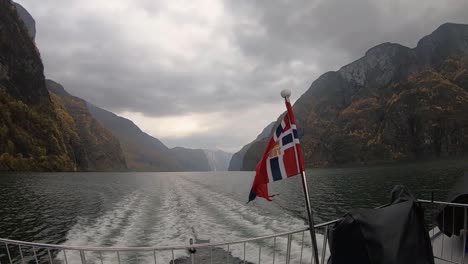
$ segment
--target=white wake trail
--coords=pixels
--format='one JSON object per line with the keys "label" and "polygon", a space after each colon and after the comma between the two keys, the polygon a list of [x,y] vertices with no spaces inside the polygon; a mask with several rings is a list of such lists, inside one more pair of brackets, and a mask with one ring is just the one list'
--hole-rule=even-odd
{"label": "white wake trail", "polygon": [[[198,235],[204,239],[209,239],[213,242],[232,241],[299,229],[305,228],[304,221],[286,214],[282,216],[276,216],[263,215],[258,212],[257,208],[238,201],[227,196],[210,190],[202,185],[186,180],[181,180],[177,182],[181,199],[190,207],[195,209],[192,223],[198,233]],[[286,255],[287,237],[276,238],[276,243],[272,239],[258,243],[250,243],[249,247],[246,246],[246,257],[248,261],[254,262],[258,262],[258,247],[262,245],[262,261],[272,261],[274,249],[276,253],[275,260],[285,260]],[[297,234],[292,236],[292,244],[291,262],[299,261],[302,241],[302,234]],[[311,252],[310,247],[310,237],[307,232],[304,237],[304,242],[302,258],[303,258],[303,263],[307,263],[307,258],[310,261]],[[242,259],[244,254],[242,245],[231,246],[230,250],[234,255]],[[318,239],[319,244],[321,245],[322,238],[319,234]]]}
{"label": "white wake trail", "polygon": [[[134,191],[126,196],[112,207],[113,208],[102,215],[93,222],[89,219],[85,218],[78,219],[78,221],[67,234],[67,241],[61,245],[70,246],[112,246],[116,243],[112,240],[116,235],[120,233],[125,226],[128,225],[129,219],[138,209],[143,197],[142,193],[138,191]],[[79,252],[73,251],[67,251],[67,260],[73,262],[80,261],[81,259]],[[87,260],[92,263],[100,262],[98,255],[87,253],[85,256]],[[58,259],[63,261],[64,257],[63,254],[59,254]]]}
{"label": "white wake trail", "polygon": [[[183,176],[175,176],[159,181],[160,185],[157,191],[149,188],[143,188],[129,194],[117,203],[108,211],[93,221],[82,217],[68,233],[65,245],[102,246],[163,246],[188,245],[188,240],[195,237],[204,240],[208,240],[212,243],[218,242],[233,241],[305,228],[303,220],[285,213],[284,215],[271,214],[251,204],[247,205],[223,193],[218,192],[210,187],[196,182]],[[261,262],[268,262],[285,262],[287,253],[287,237],[279,237],[275,240],[271,239],[247,243],[244,251],[244,244],[230,245],[229,250],[233,256],[241,259],[245,256],[247,261],[257,263],[260,246],[262,251]],[[291,263],[310,263],[311,255],[310,237],[307,231],[302,239],[302,233],[293,235],[291,243]],[[153,252],[143,253],[122,253],[120,256],[122,263],[154,263]],[[88,252],[86,256],[87,263],[117,263],[117,257],[115,252],[99,254]],[[173,251],[160,251],[156,252],[158,263],[170,263],[174,259],[189,255],[183,250]],[[67,252],[68,262],[80,262],[79,252]],[[322,244],[322,235],[317,238],[320,248]],[[63,261],[63,254],[59,254],[57,258]],[[223,249],[228,250],[225,245]]]}

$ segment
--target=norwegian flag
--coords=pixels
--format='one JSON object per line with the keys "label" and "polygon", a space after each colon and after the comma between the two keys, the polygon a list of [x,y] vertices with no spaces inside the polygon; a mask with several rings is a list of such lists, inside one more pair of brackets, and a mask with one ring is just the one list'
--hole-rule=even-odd
{"label": "norwegian flag", "polygon": [[267,184],[271,182],[280,180],[300,174],[304,169],[301,149],[294,117],[291,105],[288,98],[286,98],[286,104],[287,112],[284,116],[282,121],[278,126],[269,141],[261,159],[256,166],[256,173],[251,191],[249,197],[249,202],[253,200],[258,196],[271,201],[271,197],[268,192],[268,188]]}

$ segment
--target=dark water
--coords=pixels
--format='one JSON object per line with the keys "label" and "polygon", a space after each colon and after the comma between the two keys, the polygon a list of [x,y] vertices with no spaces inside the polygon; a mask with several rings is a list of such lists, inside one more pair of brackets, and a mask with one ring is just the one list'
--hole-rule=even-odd
{"label": "dark water", "polygon": [[[25,173],[0,175],[0,238],[71,245],[112,246],[177,245],[186,243],[190,237],[215,241],[232,240],[275,233],[304,227],[304,205],[299,176],[272,184],[270,193],[278,193],[273,202],[261,200],[246,204],[253,176],[253,172],[194,172],[190,173]],[[307,171],[316,223],[331,220],[341,216],[349,209],[361,207],[370,208],[389,202],[390,192],[394,185],[402,184],[410,188],[417,197],[430,199],[432,191],[437,199],[445,199],[449,190],[468,167],[467,159],[352,168],[314,169]]]}

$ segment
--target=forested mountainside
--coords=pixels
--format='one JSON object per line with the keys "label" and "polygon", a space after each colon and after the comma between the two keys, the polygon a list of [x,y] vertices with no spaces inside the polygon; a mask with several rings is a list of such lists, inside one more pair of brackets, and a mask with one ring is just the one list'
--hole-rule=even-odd
{"label": "forested mountainside", "polygon": [[68,136],[65,132],[60,130],[60,125],[46,87],[42,62],[38,51],[24,24],[20,19],[14,5],[8,0],[0,0],[0,170],[73,170],[77,168],[75,161],[75,154],[71,145],[67,140]]}
{"label": "forested mountainside", "polygon": [[[253,145],[258,143],[256,142],[267,142],[263,139],[270,137],[272,130],[275,125],[275,122],[273,122],[263,129],[261,133],[257,136],[257,138],[248,144],[244,146],[237,152],[233,154],[229,164],[229,166],[228,170],[231,171],[236,171],[240,170],[244,167],[243,162],[244,164],[244,158],[247,152],[251,147]],[[246,159],[247,163],[251,162],[251,159]],[[251,149],[257,149],[257,147],[255,147]],[[265,145],[266,144],[260,143],[261,144]],[[246,167],[250,167],[252,166],[248,166]],[[252,161],[255,162],[255,160]]]}
{"label": "forested mountainside", "polygon": [[[431,34],[421,39],[415,48],[409,48],[395,43],[385,43],[372,48],[366,52],[365,56],[335,72],[328,72],[319,77],[303,95],[293,104],[307,166],[326,166],[350,163],[364,163],[381,161],[462,156],[467,154],[468,148],[468,61],[468,25],[447,23],[441,26]],[[253,170],[266,144],[259,142],[249,147],[244,158],[243,170]]]}
{"label": "forested mountainside", "polygon": [[101,124],[109,130],[117,137],[121,144],[129,169],[137,171],[179,171],[184,170],[184,166],[180,163],[168,147],[167,147],[159,140],[145,133],[131,121],[108,111],[88,103],[87,105],[90,112]]}
{"label": "forested mountainside", "polygon": [[60,122],[60,127],[62,131],[66,131],[66,135],[71,136],[68,140],[72,146],[75,153],[76,162],[79,166],[78,169],[82,171],[120,171],[127,170],[126,162],[118,140],[113,134],[106,129],[97,121],[93,118],[88,109],[85,101],[77,97],[71,95],[59,84],[51,80],[46,80],[46,84],[48,89],[58,118]]}
{"label": "forested mountainside", "polygon": [[[34,43],[35,31],[35,21],[23,7],[8,0],[0,0],[0,170],[17,171],[17,170],[56,171],[126,170],[125,162],[118,142],[111,133],[106,130],[93,119],[87,110],[84,101],[66,93],[61,86],[51,81],[45,81],[43,66],[39,52]],[[48,93],[47,84],[54,93]]]}

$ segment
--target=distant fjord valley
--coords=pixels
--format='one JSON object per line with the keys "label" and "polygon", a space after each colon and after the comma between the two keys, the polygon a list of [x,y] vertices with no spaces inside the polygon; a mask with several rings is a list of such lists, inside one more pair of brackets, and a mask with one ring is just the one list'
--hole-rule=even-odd
{"label": "distant fjord valley", "polygon": [[[306,164],[311,167],[336,166],[347,164],[365,164],[380,162],[466,156],[468,147],[468,57],[468,25],[447,23],[442,25],[429,35],[421,39],[414,49],[392,43],[385,43],[369,49],[363,57],[335,71],[325,73],[312,83],[309,89],[295,102],[294,108]],[[274,121],[261,132],[257,138],[233,155],[219,150],[188,149],[183,147],[169,148],[156,138],[145,133],[131,121],[70,94],[58,81],[46,79],[42,61],[34,40],[36,32],[34,19],[23,7],[9,0],[0,0],[0,171],[193,171],[254,170],[266,143],[279,121]]]}
{"label": "distant fjord valley", "polygon": [[89,103],[82,99],[69,94],[60,83],[45,78],[44,69],[35,40],[36,31],[34,18],[20,5],[9,0],[0,0],[0,171],[217,171],[228,170],[231,154],[218,150],[190,149],[177,147],[170,149],[159,140],[145,133],[131,121]]}

